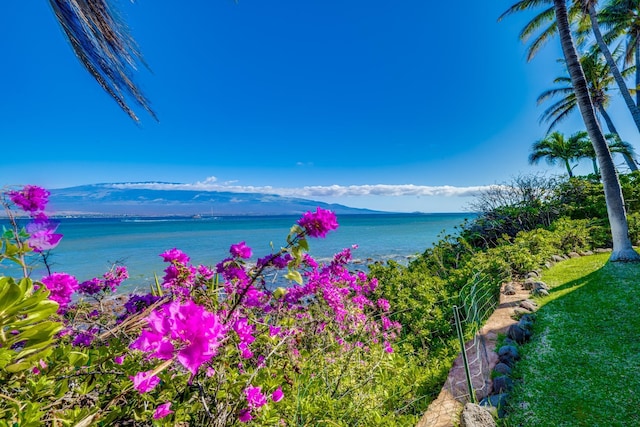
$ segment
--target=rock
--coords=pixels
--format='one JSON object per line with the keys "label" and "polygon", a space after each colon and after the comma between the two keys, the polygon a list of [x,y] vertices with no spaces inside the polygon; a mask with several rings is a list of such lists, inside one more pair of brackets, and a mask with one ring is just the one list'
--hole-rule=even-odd
{"label": "rock", "polygon": [[514,295],[516,294],[516,290],[514,285],[512,284],[514,283],[509,283],[504,286],[504,288],[503,293],[506,295]]}
{"label": "rock", "polygon": [[504,374],[503,376],[499,376],[493,379],[493,393],[498,394],[507,392],[511,390],[513,386],[513,380]]}
{"label": "rock", "polygon": [[530,300],[524,300],[519,304],[519,308],[520,307],[531,312],[536,311],[537,307],[537,304]]}
{"label": "rock", "polygon": [[498,358],[500,362],[510,367],[514,366],[516,361],[520,359],[519,352],[515,346],[502,346],[498,351]]}
{"label": "rock", "polygon": [[514,324],[509,327],[507,332],[507,336],[512,339],[519,344],[525,343],[529,339],[531,335],[531,331],[521,328],[518,324]]}
{"label": "rock", "polygon": [[546,263],[544,264],[547,269],[549,269],[555,265],[555,263],[551,261],[546,261],[548,262],[544,262]]}
{"label": "rock", "polygon": [[497,394],[491,395],[483,399],[479,404],[482,406],[492,408],[496,408],[498,417],[502,418],[505,414],[505,408],[507,401],[508,397],[508,393],[503,393],[501,394]]}
{"label": "rock", "polygon": [[612,248],[598,248],[593,251],[596,253],[607,253],[612,252]]}
{"label": "rock", "polygon": [[505,337],[503,341],[503,346],[516,346],[517,344],[515,341],[508,337]]}
{"label": "rock", "polygon": [[526,278],[536,278],[540,277],[539,273],[536,271],[531,271],[526,274]]}
{"label": "rock", "polygon": [[511,367],[503,362],[499,362],[501,363],[496,364],[493,370],[498,374],[503,375],[510,375],[512,371]]}
{"label": "rock", "polygon": [[517,318],[525,314],[529,314],[530,312],[526,310],[519,308],[515,307],[513,313],[513,317]]}
{"label": "rock", "polygon": [[569,258],[579,258],[581,255],[579,253],[575,252],[569,252],[568,254]]}
{"label": "rock", "polygon": [[551,258],[552,261],[555,262],[560,262],[565,260],[565,258],[563,256],[559,255],[552,255]]}
{"label": "rock", "polygon": [[493,427],[497,426],[496,422],[487,408],[477,404],[470,403],[466,403],[461,416],[460,425],[462,427]]}
{"label": "rock", "polygon": [[547,296],[549,295],[549,291],[545,289],[539,288],[532,290],[532,294],[538,296]]}
{"label": "rock", "polygon": [[549,288],[547,284],[539,280],[535,279],[527,279],[523,284],[523,288],[526,290],[534,290],[538,288],[543,288],[548,290]]}
{"label": "rock", "polygon": [[589,256],[595,254],[592,251],[588,250],[587,251],[583,251],[579,252],[581,256]]}

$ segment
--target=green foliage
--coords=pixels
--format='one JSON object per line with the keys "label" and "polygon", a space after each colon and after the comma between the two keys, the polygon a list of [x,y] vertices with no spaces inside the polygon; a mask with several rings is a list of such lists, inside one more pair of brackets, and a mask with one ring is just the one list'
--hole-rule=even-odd
{"label": "green foliage", "polygon": [[62,329],[62,323],[48,319],[58,310],[58,304],[48,299],[49,293],[42,284],[35,290],[31,279],[25,278],[16,283],[13,278],[5,277],[0,277],[0,377],[32,368],[37,360],[45,357],[51,350],[55,333]]}

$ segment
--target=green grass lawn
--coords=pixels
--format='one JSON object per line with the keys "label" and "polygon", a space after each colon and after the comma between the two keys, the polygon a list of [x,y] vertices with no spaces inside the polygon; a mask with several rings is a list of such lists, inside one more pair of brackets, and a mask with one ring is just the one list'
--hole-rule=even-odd
{"label": "green grass lawn", "polygon": [[513,375],[518,384],[512,393],[509,402],[509,414],[502,424],[509,427],[522,426],[640,426],[640,264],[607,263],[608,253],[565,261],[544,272],[542,280],[552,287],[551,295],[537,301],[541,307],[537,313],[532,341],[522,347],[522,359],[517,365]]}

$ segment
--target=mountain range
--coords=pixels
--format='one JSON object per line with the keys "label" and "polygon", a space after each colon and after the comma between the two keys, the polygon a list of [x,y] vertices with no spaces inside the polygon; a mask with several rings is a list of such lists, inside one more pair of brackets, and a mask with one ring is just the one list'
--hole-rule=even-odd
{"label": "mountain range", "polygon": [[209,216],[298,215],[318,207],[331,210],[337,214],[381,213],[373,210],[353,208],[338,204],[331,204],[305,199],[258,193],[242,193],[195,190],[157,189],[143,188],[145,183],[103,183],[50,190],[49,205],[52,215],[61,216],[144,216],[148,217],[161,216]]}

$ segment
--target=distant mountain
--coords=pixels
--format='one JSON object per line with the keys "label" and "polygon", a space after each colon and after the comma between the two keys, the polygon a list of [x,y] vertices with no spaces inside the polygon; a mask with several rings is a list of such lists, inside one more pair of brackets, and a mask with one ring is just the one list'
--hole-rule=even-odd
{"label": "distant mountain", "polygon": [[257,193],[241,193],[210,191],[146,189],[140,188],[127,188],[126,184],[104,183],[51,190],[49,207],[54,215],[93,216],[216,216],[298,215],[318,207],[331,210],[338,214],[375,213],[379,211],[353,208],[337,204],[329,204],[312,200]]}

